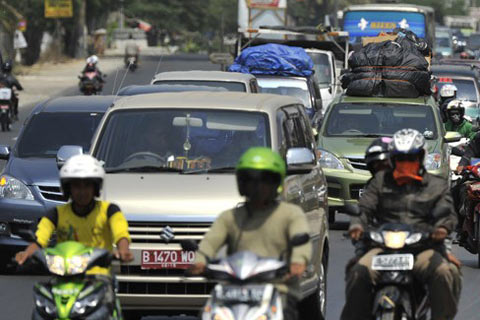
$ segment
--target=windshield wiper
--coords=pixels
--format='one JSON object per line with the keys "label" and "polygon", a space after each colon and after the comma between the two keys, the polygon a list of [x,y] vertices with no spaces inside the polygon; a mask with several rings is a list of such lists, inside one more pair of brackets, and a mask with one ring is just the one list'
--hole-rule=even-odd
{"label": "windshield wiper", "polygon": [[130,167],[120,168],[116,168],[108,169],[107,168],[106,173],[112,173],[131,172],[176,172],[180,173],[184,171],[182,169],[166,167],[162,167],[150,165],[148,166]]}
{"label": "windshield wiper", "polygon": [[230,172],[235,171],[236,168],[232,166],[227,166],[229,167],[222,167],[206,169],[202,169],[186,171],[182,172],[185,174],[190,174],[209,173],[232,173]]}

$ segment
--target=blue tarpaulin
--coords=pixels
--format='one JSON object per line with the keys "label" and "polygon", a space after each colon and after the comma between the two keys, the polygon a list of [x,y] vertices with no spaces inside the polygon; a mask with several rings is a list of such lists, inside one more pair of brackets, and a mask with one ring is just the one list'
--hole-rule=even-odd
{"label": "blue tarpaulin", "polygon": [[266,44],[247,48],[240,53],[228,70],[234,72],[247,73],[257,75],[261,74],[266,75],[293,76],[300,76],[307,77],[312,75],[314,65],[312,60],[303,48],[276,44]]}

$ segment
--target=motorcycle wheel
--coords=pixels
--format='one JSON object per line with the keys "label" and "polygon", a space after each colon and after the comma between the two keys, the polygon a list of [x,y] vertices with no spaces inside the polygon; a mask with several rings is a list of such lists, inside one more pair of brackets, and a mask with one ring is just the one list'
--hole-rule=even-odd
{"label": "motorcycle wheel", "polygon": [[324,320],[326,319],[327,289],[327,278],[326,259],[324,258],[320,267],[319,274],[319,287],[317,291],[299,302],[299,319],[309,319]]}

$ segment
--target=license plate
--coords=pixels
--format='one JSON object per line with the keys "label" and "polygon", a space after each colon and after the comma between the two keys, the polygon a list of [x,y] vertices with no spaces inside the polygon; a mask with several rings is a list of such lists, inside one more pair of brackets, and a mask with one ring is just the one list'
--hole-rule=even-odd
{"label": "license plate", "polygon": [[9,88],[0,88],[0,100],[10,100],[12,95],[12,90]]}
{"label": "license plate", "polygon": [[142,256],[141,269],[186,269],[190,267],[194,262],[195,258],[195,252],[191,251],[173,250],[142,250],[141,254]]}
{"label": "license plate", "polygon": [[0,105],[0,109],[3,110],[8,110],[9,108],[9,106],[7,105]]}
{"label": "license plate", "polygon": [[259,302],[262,300],[265,288],[265,286],[225,286],[221,287],[221,290],[216,291],[216,299],[223,301],[231,301],[247,303],[248,302]]}
{"label": "license plate", "polygon": [[414,258],[413,254],[390,254],[386,255],[378,255],[373,257],[372,264],[372,270],[412,270],[414,263]]}

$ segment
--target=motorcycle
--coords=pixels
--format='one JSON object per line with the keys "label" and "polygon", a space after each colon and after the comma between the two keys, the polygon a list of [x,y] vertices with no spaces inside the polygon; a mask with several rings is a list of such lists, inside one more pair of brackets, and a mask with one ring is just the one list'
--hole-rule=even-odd
{"label": "motorcycle", "polygon": [[127,68],[131,71],[133,72],[138,68],[137,59],[135,56],[128,56],[125,60],[125,68]]}
{"label": "motorcycle", "polygon": [[[415,254],[430,248],[435,248],[429,232],[416,230],[410,225],[399,223],[386,223],[377,228],[364,233],[363,242],[368,248],[377,247],[382,248],[383,252],[373,257],[372,264],[372,269],[380,273],[379,279],[374,286],[374,296],[372,314],[372,319],[379,320],[427,320],[430,311],[429,296],[427,286],[416,281],[413,272]],[[432,213],[432,217],[441,217],[449,214],[450,208],[438,208]],[[346,209],[348,214],[357,216],[361,213],[358,208],[348,205]],[[439,250],[445,250],[444,246],[437,246]]]}
{"label": "motorcycle", "polygon": [[98,79],[98,72],[96,71],[88,71],[83,73],[83,75],[77,77],[80,79],[79,85],[80,89],[80,91],[85,95],[97,95],[99,91],[100,93],[102,90],[102,85]]}
{"label": "motorcycle", "polygon": [[[107,268],[115,258],[108,250],[87,247],[77,241],[61,242],[55,246],[36,251],[29,259],[26,267],[20,267],[28,270],[34,267],[36,271],[40,267],[54,277],[46,282],[39,282],[34,285],[34,309],[32,315],[32,320],[45,320],[56,319],[60,320],[75,319],[104,319],[123,320],[119,302],[112,290],[113,285],[108,284],[113,281],[108,276],[102,279],[98,277],[86,276],[86,271],[95,266]],[[23,238],[27,239],[32,237],[25,237],[19,234]]]}
{"label": "motorcycle", "polygon": [[10,131],[11,127],[12,117],[13,112],[12,107],[13,107],[12,100],[12,89],[0,85],[0,123],[2,132]]}
{"label": "motorcycle", "polygon": [[[251,252],[246,251],[235,253],[228,257],[218,260],[209,260],[204,274],[207,279],[220,282],[214,288],[203,310],[201,320],[220,319],[262,319],[283,320],[283,308],[280,294],[271,282],[280,279],[288,273],[288,263],[284,259],[262,258]],[[290,242],[290,247],[303,245],[309,241],[309,234],[300,234],[293,237]],[[205,256],[198,248],[197,243],[190,241],[181,241],[182,249],[186,251],[197,251]]]}
{"label": "motorcycle", "polygon": [[462,178],[459,183],[466,183],[466,197],[463,197],[464,201],[463,205],[464,211],[464,222],[462,228],[462,236],[459,245],[465,248],[469,252],[477,255],[477,264],[480,269],[480,164],[473,164],[478,161],[478,159],[472,159],[473,165],[465,167],[461,173]]}

